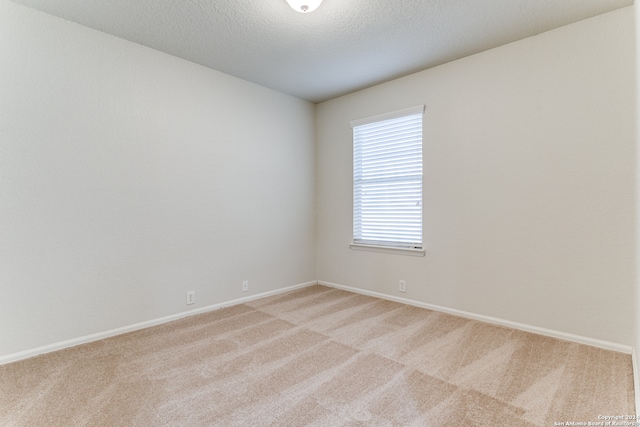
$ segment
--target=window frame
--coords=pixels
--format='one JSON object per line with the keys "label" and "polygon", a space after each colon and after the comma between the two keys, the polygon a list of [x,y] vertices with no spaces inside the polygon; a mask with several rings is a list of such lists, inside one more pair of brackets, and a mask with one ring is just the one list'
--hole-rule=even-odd
{"label": "window frame", "polygon": [[355,128],[361,126],[372,124],[398,118],[420,114],[424,115],[425,109],[425,105],[418,105],[418,106],[351,121],[350,125],[354,132],[352,136],[353,149],[352,156],[352,163],[353,167],[352,174],[352,192],[352,241],[350,245],[350,249],[416,256],[424,256],[424,237],[423,233],[424,219],[424,208],[422,202],[424,194],[423,183],[423,154],[424,144],[423,133],[424,121],[423,117],[420,118],[422,128],[420,138],[420,161],[421,165],[420,172],[420,240],[419,248],[417,243],[412,244],[404,243],[399,241],[371,240],[357,240],[356,237],[356,165],[356,141]]}

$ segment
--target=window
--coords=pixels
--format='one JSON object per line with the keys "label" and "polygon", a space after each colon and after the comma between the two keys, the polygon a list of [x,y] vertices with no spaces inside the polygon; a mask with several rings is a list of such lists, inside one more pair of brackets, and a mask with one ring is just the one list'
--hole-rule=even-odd
{"label": "window", "polygon": [[363,247],[383,247],[404,250],[422,250],[422,118],[424,110],[424,105],[400,111],[351,122],[353,130],[354,156],[354,189],[353,248]]}

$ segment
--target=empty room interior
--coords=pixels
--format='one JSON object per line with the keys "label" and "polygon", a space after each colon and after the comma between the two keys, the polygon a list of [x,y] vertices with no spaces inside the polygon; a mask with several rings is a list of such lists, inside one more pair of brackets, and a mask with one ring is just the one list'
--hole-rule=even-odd
{"label": "empty room interior", "polygon": [[[0,426],[124,425],[245,426],[503,426],[636,425],[640,320],[638,172],[638,9],[631,0],[490,0],[486,2],[425,0],[316,0],[296,6],[295,0],[135,0],[0,0]],[[406,117],[413,119],[418,172],[411,172],[412,206],[392,212],[367,203],[384,185],[385,201],[402,196],[408,167],[394,167],[396,184],[373,184],[360,174],[360,152],[369,148],[368,130]],[[413,228],[389,237],[384,226],[399,217]],[[365,158],[387,151],[375,147]]]}

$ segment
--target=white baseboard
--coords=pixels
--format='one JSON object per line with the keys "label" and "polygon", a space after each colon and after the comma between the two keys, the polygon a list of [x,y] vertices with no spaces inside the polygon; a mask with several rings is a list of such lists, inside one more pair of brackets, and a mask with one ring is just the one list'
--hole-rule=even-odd
{"label": "white baseboard", "polygon": [[318,281],[318,284],[375,297],[402,303],[427,309],[483,322],[507,327],[537,334],[605,349],[628,354],[633,354],[633,347],[629,346],[563,332],[534,326],[502,319],[445,307],[435,305],[409,299],[334,283],[322,281]]}
{"label": "white baseboard", "polygon": [[533,333],[632,355],[633,364],[636,407],[640,409],[640,384],[636,353],[633,347],[529,325],[492,317],[440,306],[400,297],[324,281],[313,281],[232,300],[131,325],[64,341],[51,344],[20,352],[0,356],[0,365],[71,347],[158,325],[194,315],[200,314],[270,296],[318,284],[357,293],[428,309],[466,318],[507,327]]}
{"label": "white baseboard", "polygon": [[262,298],[271,296],[317,284],[317,281],[312,281],[275,290],[236,299],[208,306],[163,317],[106,331],[51,344],[20,352],[9,354],[4,356],[0,356],[0,365],[6,364],[33,357],[38,355],[60,350],[92,342],[130,332],[154,326],[187,317],[212,311],[222,308],[236,305]]}

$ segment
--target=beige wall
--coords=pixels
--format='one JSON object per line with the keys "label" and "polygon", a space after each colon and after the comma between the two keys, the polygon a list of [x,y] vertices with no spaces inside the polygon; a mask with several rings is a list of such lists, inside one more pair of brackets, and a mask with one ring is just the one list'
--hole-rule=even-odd
{"label": "beige wall", "polygon": [[[626,345],[634,345],[634,146],[635,140],[634,11],[629,7],[558,29],[318,105],[316,115],[318,276],[320,280],[548,329]],[[423,258],[349,250],[352,228],[352,141],[348,121],[417,105],[425,103],[424,130],[424,239],[427,255]],[[407,294],[397,293],[398,279],[407,280]]]}
{"label": "beige wall", "polygon": [[[258,293],[315,280],[314,105],[129,42],[6,1],[0,0],[0,263],[0,357]],[[185,295],[190,289],[196,292],[196,305],[186,306]],[[241,293],[241,280],[250,280],[250,292]]]}
{"label": "beige wall", "polygon": [[[241,280],[250,279],[250,295],[318,279],[455,309],[628,345],[634,344],[634,167],[635,149],[633,7],[616,11],[318,105],[308,103],[181,60],[11,3],[0,0],[0,259],[0,357],[238,298]],[[351,251],[351,133],[350,120],[425,103],[425,258]],[[185,306],[185,291],[196,290],[196,306]],[[407,280],[407,294],[396,292],[399,279]]]}

